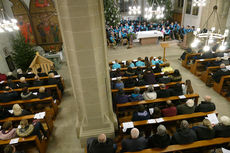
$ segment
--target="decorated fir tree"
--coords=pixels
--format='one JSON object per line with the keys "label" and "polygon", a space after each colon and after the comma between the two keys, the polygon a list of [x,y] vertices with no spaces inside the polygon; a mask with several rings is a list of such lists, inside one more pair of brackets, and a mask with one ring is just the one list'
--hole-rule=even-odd
{"label": "decorated fir tree", "polygon": [[117,4],[114,0],[104,0],[104,13],[105,15],[106,25],[111,26],[116,26],[120,21],[120,12],[119,8]]}
{"label": "decorated fir tree", "polygon": [[17,68],[21,68],[24,71],[26,71],[31,63],[33,59],[35,56],[35,51],[30,44],[25,42],[25,38],[20,34],[19,33],[16,37],[12,38],[12,45],[13,51],[12,56],[13,54],[13,60],[17,67]]}

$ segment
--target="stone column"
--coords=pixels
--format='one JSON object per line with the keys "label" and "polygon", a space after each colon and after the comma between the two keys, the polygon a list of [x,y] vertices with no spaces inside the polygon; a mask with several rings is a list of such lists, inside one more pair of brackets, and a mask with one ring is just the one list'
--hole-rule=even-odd
{"label": "stone column", "polygon": [[79,108],[78,117],[78,121],[76,125],[77,132],[83,145],[88,137],[96,136],[101,133],[105,133],[110,136],[114,136],[114,126],[116,122],[112,109],[111,94],[110,81],[108,69],[107,52],[105,32],[104,17],[103,0],[56,0],[56,5],[64,43],[64,50],[66,57],[70,76],[73,88],[73,93]]}

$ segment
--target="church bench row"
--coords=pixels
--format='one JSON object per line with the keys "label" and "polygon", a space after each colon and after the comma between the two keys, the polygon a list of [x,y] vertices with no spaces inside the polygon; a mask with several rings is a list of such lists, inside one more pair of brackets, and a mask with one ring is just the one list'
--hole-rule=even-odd
{"label": "church bench row", "polygon": [[[32,143],[34,147],[35,145],[36,147],[39,152],[40,153],[46,153],[47,144],[46,140],[41,140],[41,142],[37,136],[31,136],[29,137],[23,138],[19,138],[18,143],[17,141],[17,145],[22,146],[23,144],[23,148],[27,148],[25,147],[29,144],[27,143]],[[5,146],[9,144],[11,140],[0,140],[0,146]]]}
{"label": "church bench row", "polygon": [[188,69],[189,69],[191,65],[188,63],[190,63],[190,59],[191,61],[193,57],[201,55],[201,53],[187,53],[184,60],[182,60],[182,66]]}
{"label": "church bench row", "polygon": [[[230,142],[230,138],[213,138],[215,139],[206,140],[196,141],[190,144],[178,145],[171,145],[166,148],[157,148],[145,149],[141,151],[135,152],[131,152],[134,153],[163,153],[174,152],[172,153],[179,152],[183,152],[181,151],[196,149],[205,148],[209,147],[208,148],[212,147],[210,148],[216,149],[216,146],[222,144],[224,144]],[[130,152],[125,152],[128,153],[132,153]]]}
{"label": "church bench row", "polygon": [[195,60],[195,63],[191,65],[190,72],[197,76],[201,75],[201,73],[198,69],[202,67],[203,67],[204,70],[206,70],[204,63],[211,62],[211,61],[215,61],[217,59],[215,58],[212,58],[208,59],[199,59]]}
{"label": "church bench row", "polygon": [[[120,68],[121,71],[125,71],[129,68],[126,67],[124,68]],[[162,64],[160,64],[160,67],[162,67],[166,66],[166,63]],[[145,68],[146,70],[147,66],[142,66],[144,67],[139,67],[144,70]],[[149,65],[153,68],[156,66],[154,65]],[[116,69],[112,69],[109,71],[116,71]],[[136,67],[131,68],[134,70],[138,68]],[[168,63],[167,62],[167,64],[168,64]]]}
{"label": "church bench row", "polygon": [[[0,120],[0,123],[3,123],[7,121],[18,122],[19,122],[24,119],[27,120],[34,120],[35,114],[31,114],[33,115],[29,115],[17,117],[10,117]],[[46,114],[44,118],[43,119],[39,119],[39,120],[41,123],[45,123],[49,131],[49,133],[51,133],[53,129],[53,122],[52,118],[48,115]]]}
{"label": "church bench row", "polygon": [[223,94],[223,90],[222,90],[224,86],[225,81],[230,80],[230,75],[225,75],[227,76],[222,76],[220,82],[219,83],[215,82],[214,83],[213,89],[220,94]]}
{"label": "church bench row", "polygon": [[[118,79],[116,78],[121,78],[121,80],[126,80],[132,78],[138,78],[138,76],[136,75],[134,76],[127,77],[125,76],[123,77],[111,78],[111,81],[115,81]],[[160,72],[162,73],[154,73],[154,76],[156,77],[160,77],[165,74],[164,73],[164,72]],[[170,73],[168,74],[170,75],[174,73],[172,72]]]}
{"label": "church bench row", "polygon": [[[29,87],[28,90],[31,91],[38,91],[40,87],[44,87],[46,90],[47,91],[52,92],[53,89],[55,89],[58,97],[59,103],[61,101],[62,95],[61,91],[60,90],[56,84],[54,85],[48,85],[33,87]],[[18,88],[20,89],[13,89],[13,91],[21,92],[22,90],[22,88]],[[4,93],[4,91],[0,91],[0,93]]]}
{"label": "church bench row", "polygon": [[220,66],[214,66],[210,67],[207,67],[206,71],[202,73],[201,78],[201,79],[206,85],[211,82],[211,75],[209,74],[213,73],[219,69],[220,69]]}
{"label": "church bench row", "polygon": [[[131,62],[135,63],[139,60],[137,59],[133,59],[135,60],[126,60],[118,61],[119,64],[121,64],[125,65],[127,61],[133,61]],[[114,61],[110,62],[109,63],[110,67],[111,66],[116,62]],[[145,62],[145,59],[141,59],[142,62]]]}
{"label": "church bench row", "polygon": [[[151,85],[146,85],[144,86],[138,86],[130,88],[124,88],[122,89],[126,92],[131,92],[137,87],[139,87],[141,90],[146,89]],[[180,82],[171,82],[164,85],[168,86],[172,86],[178,83],[180,84],[184,84],[184,82],[182,81],[178,81]],[[158,84],[150,84],[154,86],[152,87],[160,87],[161,84],[162,84],[164,83],[160,83]],[[118,89],[113,89],[111,90],[113,94],[114,93],[115,93],[119,91]]]}

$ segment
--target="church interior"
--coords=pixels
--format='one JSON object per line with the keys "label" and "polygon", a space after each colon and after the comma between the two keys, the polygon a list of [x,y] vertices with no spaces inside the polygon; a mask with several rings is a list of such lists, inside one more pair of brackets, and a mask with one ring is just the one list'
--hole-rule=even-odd
{"label": "church interior", "polygon": [[0,0],[0,153],[145,153],[164,153],[168,152],[193,153],[230,153],[230,0],[225,0]]}

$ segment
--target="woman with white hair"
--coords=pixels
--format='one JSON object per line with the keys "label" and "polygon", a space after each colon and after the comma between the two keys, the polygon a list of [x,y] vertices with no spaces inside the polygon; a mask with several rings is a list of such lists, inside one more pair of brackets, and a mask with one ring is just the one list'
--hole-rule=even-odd
{"label": "woman with white hair", "polygon": [[181,104],[177,106],[177,113],[180,114],[190,114],[195,112],[195,108],[194,101],[192,99],[188,99],[190,100],[187,100],[185,104]]}
{"label": "woman with white hair", "polygon": [[146,90],[143,94],[143,98],[146,100],[152,100],[157,98],[157,95],[155,91],[154,92],[154,88],[153,85],[150,85],[147,90],[147,92]]}
{"label": "woman with white hair", "polygon": [[16,77],[14,77],[12,72],[8,72],[7,75],[7,80],[16,80]]}
{"label": "woman with white hair", "polygon": [[24,77],[24,73],[23,75],[22,69],[18,68],[20,69],[17,69],[17,78],[20,79],[22,77]]}
{"label": "woman with white hair", "polygon": [[215,137],[230,137],[230,118],[227,116],[223,116],[221,117],[220,118],[220,123],[214,126],[214,128],[213,128],[215,132]]}
{"label": "woman with white hair", "polygon": [[202,140],[211,139],[215,137],[215,130],[214,132],[213,127],[211,123],[208,119],[204,119],[203,122],[203,124],[199,126],[195,127],[192,128],[195,130],[195,131],[197,135],[198,140]]}
{"label": "woman with white hair", "polygon": [[159,148],[164,148],[170,145],[171,140],[169,134],[168,135],[167,130],[165,126],[160,124],[157,128],[157,130],[156,134],[152,135],[148,140],[148,146],[152,148],[156,147]]}
{"label": "woman with white hair", "polygon": [[13,115],[16,117],[23,116],[31,114],[30,112],[26,110],[21,108],[19,104],[14,104],[12,109],[13,111]]}
{"label": "woman with white hair", "polygon": [[189,129],[189,124],[186,120],[182,120],[180,126],[180,128],[173,134],[171,143],[174,144],[188,144],[193,142],[197,140],[197,136],[195,132],[195,131],[190,128]]}

